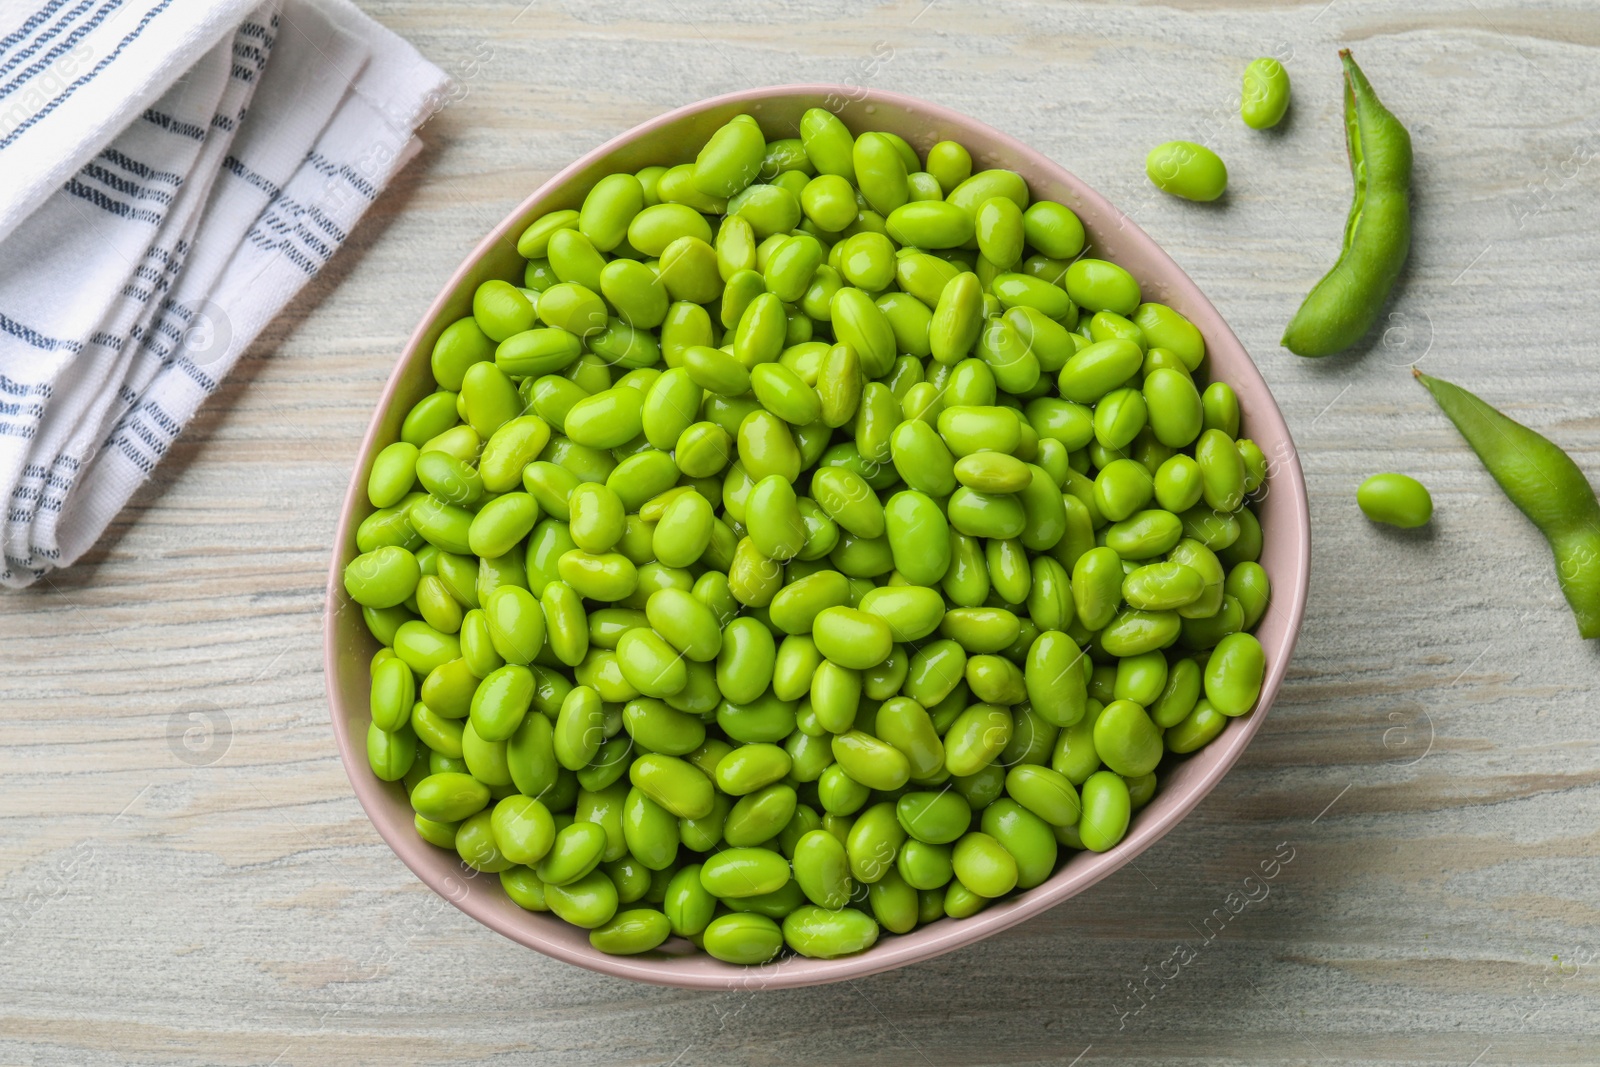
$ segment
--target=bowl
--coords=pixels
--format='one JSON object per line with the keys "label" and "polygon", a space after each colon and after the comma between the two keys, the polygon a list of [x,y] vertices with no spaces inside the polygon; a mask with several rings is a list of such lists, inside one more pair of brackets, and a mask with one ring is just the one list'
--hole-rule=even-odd
{"label": "bowl", "polygon": [[[1214,307],[1169,256],[1106,199],[1042,153],[951,109],[890,92],[813,84],[754,89],[705,100],[652,119],[595,149],[549,179],[501,222],[460,265],[430,306],[401,354],[366,433],[344,502],[328,577],[325,634],[326,680],[336,741],[355,793],[382,838],[420,879],[461,910],[500,934],[558,959],[614,976],[684,988],[789,988],[845,980],[904,966],[971,944],[1061,903],[1118,870],[1178,824],[1213,789],[1259,730],[1286,672],[1303,616],[1309,575],[1309,515],[1304,480],[1287,425],[1250,357]],[[586,932],[548,914],[523,911],[504,894],[496,876],[483,876],[417,836],[403,786],[376,779],[366,763],[370,658],[379,648],[341,584],[342,570],[354,555],[354,530],[371,509],[364,490],[373,457],[397,437],[403,412],[433,389],[429,354],[443,326],[470,312],[472,293],[482,281],[522,277],[514,241],[533,219],[551,210],[578,207],[590,186],[606,173],[692,161],[699,145],[736,113],[749,112],[771,136],[796,136],[801,114],[812,106],[833,109],[854,132],[872,129],[899,133],[921,153],[944,138],[959,141],[973,153],[974,170],[1000,166],[1019,171],[1035,196],[1061,201],[1079,214],[1096,254],[1122,264],[1139,279],[1146,299],[1169,304],[1193,321],[1205,336],[1212,374],[1235,387],[1243,410],[1243,434],[1256,440],[1269,459],[1268,491],[1258,508],[1265,544],[1260,562],[1272,580],[1273,604],[1256,631],[1269,664],[1259,704],[1251,714],[1233,720],[1210,745],[1164,770],[1156,797],[1135,815],[1124,840],[1108,852],[1073,854],[1048,881],[963,920],[945,918],[904,935],[883,937],[865,953],[832,960],[786,957],[758,968],[725,964],[675,939],[651,954],[629,957],[608,956],[591,947]]]}

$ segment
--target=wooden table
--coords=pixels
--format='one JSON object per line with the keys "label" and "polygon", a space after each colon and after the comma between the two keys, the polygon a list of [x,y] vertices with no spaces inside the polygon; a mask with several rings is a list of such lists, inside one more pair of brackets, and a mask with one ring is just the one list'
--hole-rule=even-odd
{"label": "wooden table", "polygon": [[[87,561],[24,593],[0,596],[0,826],[0,1061],[30,1063],[568,1063],[1593,1064],[1600,1061],[1600,753],[1594,722],[1600,646],[1577,640],[1545,548],[1406,372],[1414,364],[1463,383],[1554,439],[1600,480],[1600,167],[1600,12],[1578,0],[1536,5],[1423,2],[1085,4],[827,0],[433,3],[387,0],[363,5],[460,79],[460,99],[424,131],[428,145],[296,305],[265,334]],[[782,993],[687,993],[606,979],[517,947],[443,904],[401,866],[358,808],[333,746],[321,673],[322,590],[336,514],[372,404],[417,316],[471,245],[544,177],[603,140],[673,106],[747,85],[828,80],[904,91],[963,110],[1045,150],[1122,206],[1194,276],[1259,360],[1302,449],[1316,533],[1311,603],[1290,680],[1246,758],[1187,821],[1133,865],[1041,918],[939,960],[846,985]],[[1416,141],[1416,245],[1381,338],[1363,351],[1311,363],[1276,346],[1283,322],[1333,258],[1349,200],[1335,48],[1349,45]],[[1174,136],[1208,141],[1231,165],[1229,196],[1207,207],[1155,194],[1141,171],[1145,150]],[[1431,530],[1406,534],[1369,525],[1354,506],[1359,479],[1392,468],[1423,476],[1439,505]],[[1280,55],[1294,75],[1295,106],[1280,131],[1253,133],[1235,115],[1240,71],[1257,54]],[[1276,878],[1246,880],[1277,855]]]}

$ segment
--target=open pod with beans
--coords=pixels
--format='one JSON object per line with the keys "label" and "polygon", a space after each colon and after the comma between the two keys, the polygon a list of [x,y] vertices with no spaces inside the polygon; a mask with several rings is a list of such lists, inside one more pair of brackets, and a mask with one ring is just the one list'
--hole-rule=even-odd
{"label": "open pod with beans", "polygon": [[379,779],[404,783],[421,837],[498,879],[513,902],[584,927],[603,952],[646,953],[676,934],[729,963],[758,964],[785,952],[832,958],[1043,883],[1070,851],[1114,849],[1168,761],[1200,748],[1258,701],[1266,664],[1253,630],[1270,598],[1251,498],[1264,484],[1267,460],[1240,432],[1239,399],[1225,382],[1207,382],[1202,333],[1172,308],[1143,300],[1138,280],[1117,264],[1084,255],[1084,227],[1066,205],[1035,200],[1016,172],[973,169],[968,151],[946,140],[920,156],[899,136],[850,130],[830,111],[812,109],[793,139],[772,140],[746,115],[718,129],[693,163],[603,176],[577,209],[545,213],[520,236],[525,275],[481,284],[469,315],[445,327],[431,355],[437,390],[412,407],[375,463],[345,587],[383,647],[373,661],[368,760]]}

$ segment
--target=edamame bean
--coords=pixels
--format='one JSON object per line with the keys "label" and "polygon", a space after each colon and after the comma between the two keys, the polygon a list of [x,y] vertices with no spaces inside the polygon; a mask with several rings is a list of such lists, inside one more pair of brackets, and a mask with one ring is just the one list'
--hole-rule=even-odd
{"label": "edamame bean", "polygon": [[1146,170],[1150,181],[1163,191],[1189,200],[1206,202],[1216,200],[1225,190],[1227,182],[1227,167],[1216,153],[1201,144],[1181,140],[1164,143],[1151,150],[1146,159]]}
{"label": "edamame bean", "polygon": [[1085,848],[1097,852],[1104,852],[1114,846],[1125,836],[1131,813],[1131,802],[1127,785],[1123,778],[1110,771],[1098,771],[1088,777],[1081,786],[1082,812],[1078,826],[1079,836]]}
{"label": "edamame bean", "polygon": [[1244,71],[1240,106],[1241,116],[1246,125],[1254,129],[1267,129],[1277,125],[1287,110],[1290,99],[1290,80],[1281,63],[1271,56],[1254,59]]}
{"label": "edamame bean", "polygon": [[1358,505],[1369,519],[1403,528],[1415,528],[1425,525],[1432,516],[1433,506],[1430,494],[1420,482],[1406,475],[1395,473],[1385,473],[1371,476],[1363,481],[1357,492]]}

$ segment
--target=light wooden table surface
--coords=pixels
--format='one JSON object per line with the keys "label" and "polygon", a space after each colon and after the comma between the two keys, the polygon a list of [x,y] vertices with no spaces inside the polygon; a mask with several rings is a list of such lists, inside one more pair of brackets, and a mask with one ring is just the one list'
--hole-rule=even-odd
{"label": "light wooden table surface", "polygon": [[[460,79],[462,97],[425,129],[428,145],[295,307],[264,335],[86,563],[0,602],[0,1062],[669,1064],[1593,1064],[1600,1061],[1600,750],[1595,741],[1600,645],[1578,641],[1540,538],[1500,494],[1406,370],[1412,363],[1461,382],[1556,440],[1600,481],[1600,118],[1600,13],[1589,3],[1179,1],[1161,6],[936,0],[870,4],[839,0],[433,3],[387,0],[363,5]],[[336,514],[371,407],[406,336],[438,287],[479,237],[549,173],[605,139],[673,106],[748,85],[827,80],[905,91],[964,111],[1042,148],[1122,206],[1193,275],[1255,355],[1301,446],[1315,527],[1311,603],[1289,681],[1246,758],[1188,820],[1133,865],[1043,917],[933,962],[845,985],[773,994],[688,993],[624,983],[555,962],[500,938],[434,898],[381,843],[356,803],[334,749],[321,676],[321,596]],[[1303,362],[1275,344],[1284,321],[1333,257],[1349,200],[1335,48],[1349,45],[1416,141],[1416,245],[1381,339],[1362,353]],[[1153,193],[1141,171],[1146,149],[1173,136],[1207,141],[1229,161],[1233,183],[1224,203],[1196,206]],[[1390,468],[1423,476],[1439,506],[1429,533],[1395,533],[1367,524],[1353,502],[1360,478]],[[1280,132],[1249,132],[1234,111],[1241,69],[1257,54],[1280,54],[1294,75],[1295,108]],[[1264,859],[1293,852],[1274,881],[1251,892],[1242,880]],[[1248,891],[1255,899],[1233,916],[1224,899]]]}

